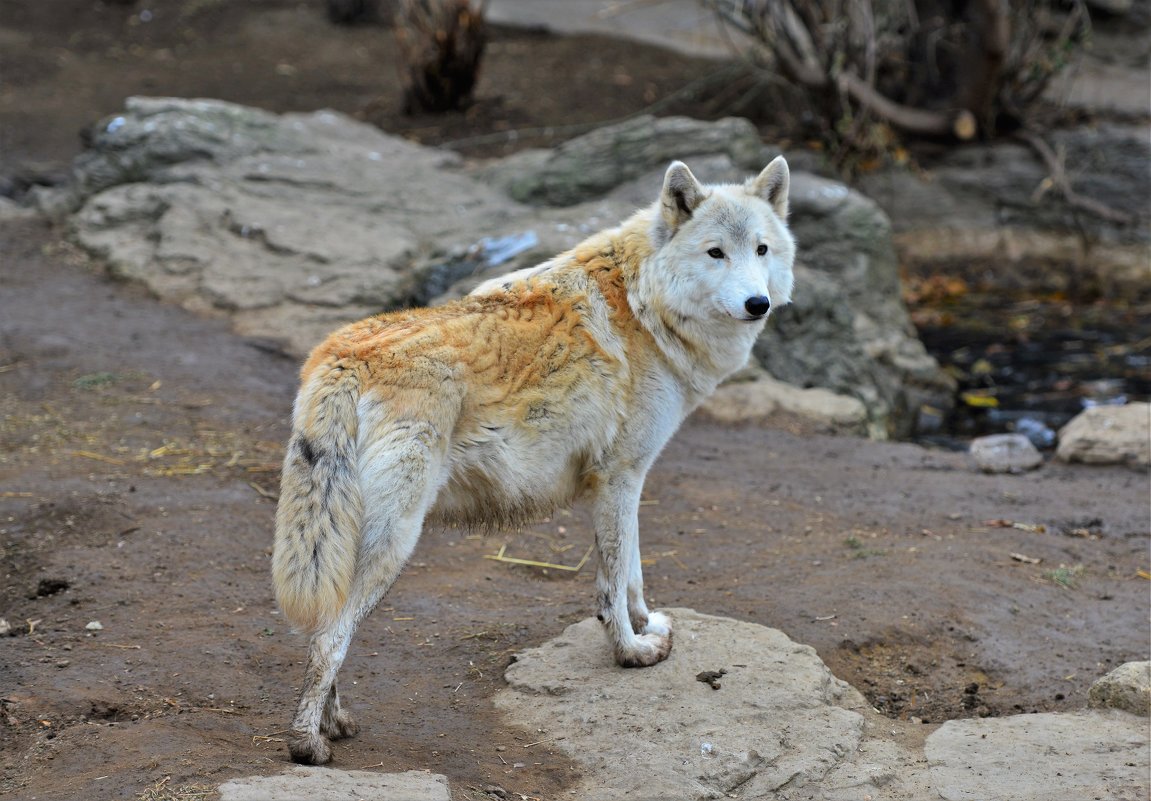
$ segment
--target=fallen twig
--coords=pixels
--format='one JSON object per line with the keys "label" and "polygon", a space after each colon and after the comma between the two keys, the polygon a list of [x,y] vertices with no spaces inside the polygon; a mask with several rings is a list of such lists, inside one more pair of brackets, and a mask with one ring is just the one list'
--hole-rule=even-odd
{"label": "fallen twig", "polygon": [[289,730],[279,730],[266,735],[252,735],[252,741],[253,745],[263,742],[284,742],[284,739],[278,735],[288,734],[292,730],[288,729]]}
{"label": "fallen twig", "polygon": [[76,450],[71,452],[72,455],[113,464],[114,465],[123,466],[128,463],[124,460],[85,450]]}
{"label": "fallen twig", "polygon": [[992,528],[1012,528],[1032,533],[1046,533],[1047,527],[1043,524],[1036,524],[1026,523],[1004,519],[984,520],[983,525]]}
{"label": "fallen twig", "polygon": [[573,572],[579,572],[590,558],[594,545],[589,546],[581,560],[574,566],[563,565],[552,563],[505,556],[507,546],[505,543],[496,555],[484,555],[483,558],[506,563],[549,569]]}
{"label": "fallen twig", "polygon": [[277,501],[279,500],[279,494],[264,488],[254,482],[248,482],[248,485],[262,497],[270,500]]}

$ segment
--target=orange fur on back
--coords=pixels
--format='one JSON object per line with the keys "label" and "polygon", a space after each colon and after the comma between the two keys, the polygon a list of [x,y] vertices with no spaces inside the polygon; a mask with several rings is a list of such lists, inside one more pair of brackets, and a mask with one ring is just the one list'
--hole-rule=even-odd
{"label": "orange fur on back", "polygon": [[[274,563],[276,595],[287,617],[306,631],[326,625],[341,608],[354,574],[363,503],[353,470],[357,437],[363,439],[356,405],[366,396],[381,410],[368,437],[406,420],[425,420],[433,430],[464,448],[496,431],[514,431],[515,436],[529,439],[556,400],[587,396],[606,408],[628,408],[630,367],[619,357],[640,358],[653,344],[629,307],[626,268],[637,263],[636,244],[647,245],[643,237],[599,237],[567,254],[562,275],[527,279],[481,297],[468,297],[437,307],[399,311],[368,318],[341,328],[313,350],[301,371],[301,390],[294,416],[293,436],[284,464]],[[486,469],[461,468],[450,478],[462,492],[485,496],[489,502],[472,507],[450,506],[432,512],[438,519],[484,526],[518,525],[567,501],[595,477],[589,472],[596,453],[594,442],[576,480],[536,498],[499,493],[499,477]],[[625,345],[609,352],[587,326],[591,292],[608,308],[611,328]],[[323,452],[316,462],[307,459],[309,449]],[[326,492],[336,492],[338,510]]]}

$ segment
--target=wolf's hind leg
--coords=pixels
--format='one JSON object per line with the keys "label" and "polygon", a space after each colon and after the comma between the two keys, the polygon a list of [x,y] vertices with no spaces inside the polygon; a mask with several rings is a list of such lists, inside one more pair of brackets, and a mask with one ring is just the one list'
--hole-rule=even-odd
{"label": "wolf's hind leg", "polygon": [[354,579],[345,605],[336,621],[314,635],[299,706],[288,745],[293,761],[319,765],[331,760],[331,748],[322,731],[336,738],[354,734],[357,727],[349,713],[340,706],[334,681],[357,625],[373,609],[395,581],[418,541],[424,517],[437,489],[435,481],[443,451],[428,447],[435,437],[414,436],[408,427],[363,449],[360,466],[364,503],[364,520]]}
{"label": "wolf's hind leg", "polygon": [[341,707],[337,686],[338,682],[334,681],[331,689],[321,718],[320,731],[331,740],[336,740],[354,736],[359,728],[349,713]]}
{"label": "wolf's hind leg", "polygon": [[331,749],[326,738],[320,734],[320,724],[338,671],[343,661],[354,630],[354,622],[350,625],[343,614],[340,621],[315,633],[309,645],[309,655],[297,711],[288,743],[289,751],[293,761],[308,764],[322,764],[331,760]]}
{"label": "wolf's hind leg", "polygon": [[660,613],[649,611],[643,598],[643,587],[638,538],[638,508],[643,476],[612,476],[602,483],[594,502],[594,513],[599,563],[597,585],[599,596],[599,617],[604,622],[618,664],[627,667],[651,666],[668,657],[672,644],[670,620]]}
{"label": "wolf's hind leg", "polygon": [[324,733],[335,739],[354,735],[358,728],[350,714],[340,706],[335,679],[357,625],[377,604],[394,582],[418,540],[423,515],[419,519],[402,521],[388,531],[367,533],[360,550],[356,576],[346,606],[336,622],[313,637],[304,685],[288,746],[293,761],[309,764],[323,764],[331,759],[331,750]]}

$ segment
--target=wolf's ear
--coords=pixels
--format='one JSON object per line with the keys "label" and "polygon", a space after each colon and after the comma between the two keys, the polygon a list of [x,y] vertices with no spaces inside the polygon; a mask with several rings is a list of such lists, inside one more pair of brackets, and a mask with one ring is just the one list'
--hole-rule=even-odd
{"label": "wolf's ear", "polygon": [[789,169],[786,161],[783,156],[778,156],[764,168],[762,172],[748,184],[748,191],[753,195],[759,197],[769,203],[780,218],[786,219],[788,213]]}
{"label": "wolf's ear", "polygon": [[673,232],[691,217],[695,209],[706,197],[707,193],[684,163],[675,160],[667,169],[661,194],[661,216],[670,231]]}

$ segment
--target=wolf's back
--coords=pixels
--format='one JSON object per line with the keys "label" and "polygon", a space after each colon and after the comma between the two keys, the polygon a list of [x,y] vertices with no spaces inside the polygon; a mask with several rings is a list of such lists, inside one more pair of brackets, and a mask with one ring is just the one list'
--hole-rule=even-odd
{"label": "wolf's back", "polygon": [[353,578],[363,519],[363,503],[357,467],[358,402],[361,388],[360,365],[341,359],[322,360],[307,372],[296,401],[292,432],[282,470],[272,568],[276,598],[287,619],[309,633],[334,620],[344,605]]}

